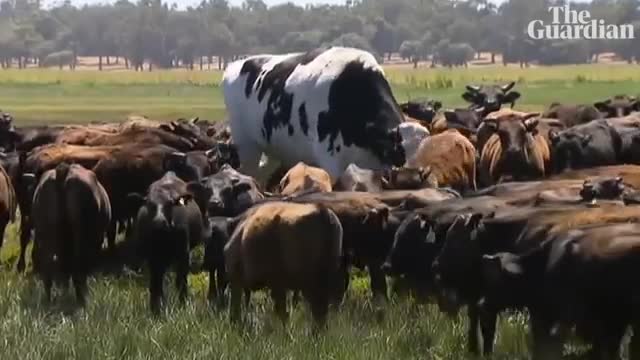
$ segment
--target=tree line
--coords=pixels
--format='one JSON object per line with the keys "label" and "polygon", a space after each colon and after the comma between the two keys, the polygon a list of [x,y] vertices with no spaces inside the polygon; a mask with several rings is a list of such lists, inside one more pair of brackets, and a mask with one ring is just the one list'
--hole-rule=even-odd
{"label": "tree line", "polygon": [[231,6],[227,0],[205,0],[197,6],[182,10],[161,0],[119,0],[111,5],[74,6],[68,1],[50,9],[42,9],[39,0],[1,0],[0,5],[0,62],[2,68],[36,66],[75,66],[78,56],[98,57],[99,69],[115,61],[124,61],[125,67],[137,70],[160,68],[223,68],[226,62],[247,54],[305,51],[322,46],[337,45],[356,47],[371,51],[382,61],[397,53],[417,66],[419,62],[427,59],[444,66],[464,66],[482,52],[491,54],[491,62],[496,63],[496,55],[501,54],[503,63],[517,63],[526,67],[529,63],[552,64],[597,62],[600,53],[613,52],[629,62],[640,61],[640,0],[595,0],[590,3],[574,3],[572,9],[589,10],[593,18],[605,20],[609,24],[634,24],[638,40],[531,40],[526,32],[527,24],[533,19],[549,19],[548,6],[566,4],[561,0],[509,0],[498,6],[486,0],[346,0],[343,5],[320,5],[301,7],[291,3],[269,7],[261,0],[246,0],[239,6]]}

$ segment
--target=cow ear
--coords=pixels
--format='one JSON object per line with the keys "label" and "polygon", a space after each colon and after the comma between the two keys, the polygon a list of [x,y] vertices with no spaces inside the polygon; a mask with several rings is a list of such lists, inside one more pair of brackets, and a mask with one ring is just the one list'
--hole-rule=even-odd
{"label": "cow ear", "polygon": [[633,112],[634,111],[640,111],[640,100],[639,100],[635,97],[631,97],[630,99],[631,103],[630,106]]}
{"label": "cow ear", "polygon": [[442,103],[439,101],[435,101],[432,103],[432,107],[434,111],[437,111],[441,109],[442,107]]}
{"label": "cow ear", "polygon": [[462,94],[462,98],[466,101],[473,104],[474,102],[475,104],[477,100],[477,96],[475,92],[466,92]]}
{"label": "cow ear", "polygon": [[514,91],[507,93],[503,98],[503,102],[506,103],[511,103],[511,107],[513,107],[515,103],[521,96],[521,94],[520,93],[516,91]]}
{"label": "cow ear", "polygon": [[604,113],[608,112],[609,104],[610,104],[610,100],[608,100],[604,102],[597,102],[593,104],[596,109],[601,112],[605,112]]}
{"label": "cow ear", "polygon": [[549,140],[552,145],[557,143],[559,139],[559,133],[557,130],[553,129],[551,129],[550,131],[549,129],[548,136]]}
{"label": "cow ear", "polygon": [[444,114],[445,119],[447,123],[459,123],[457,113],[454,111],[445,111]]}
{"label": "cow ear", "polygon": [[[535,118],[528,117],[532,114],[530,114],[525,117],[524,124],[525,128],[527,132],[531,132],[535,131],[537,127],[539,122],[538,118],[533,117]],[[537,114],[533,114],[533,116],[537,116]]]}
{"label": "cow ear", "polygon": [[180,206],[184,206],[194,199],[194,195],[191,193],[187,193],[180,196],[174,201],[174,205]]}
{"label": "cow ear", "polygon": [[615,182],[619,184],[622,183],[623,183],[623,178],[621,176],[617,176],[615,179]]}
{"label": "cow ear", "polygon": [[466,89],[470,92],[472,93],[476,93],[480,90],[480,86],[476,85],[466,85]]}
{"label": "cow ear", "polygon": [[419,168],[420,175],[422,182],[427,181],[432,172],[433,171],[431,166],[429,164],[428,166]]}
{"label": "cow ear", "polygon": [[212,137],[216,135],[216,128],[213,126],[209,126],[206,130],[206,134],[208,137]]}
{"label": "cow ear", "polygon": [[200,119],[198,118],[200,117],[196,117],[192,119],[191,118],[190,123],[195,125],[196,124],[198,123]]}
{"label": "cow ear", "polygon": [[278,185],[277,192],[280,193],[288,186],[289,182],[289,174],[287,173],[281,180]]}

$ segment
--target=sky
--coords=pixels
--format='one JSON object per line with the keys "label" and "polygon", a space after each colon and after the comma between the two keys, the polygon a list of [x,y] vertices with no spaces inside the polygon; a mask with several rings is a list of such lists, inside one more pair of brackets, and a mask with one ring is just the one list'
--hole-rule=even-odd
{"label": "sky", "polygon": [[[268,5],[273,5],[290,2],[300,5],[313,4],[343,4],[346,0],[262,0]],[[165,0],[170,3],[176,3],[180,9],[192,5],[198,5],[202,0]],[[75,5],[94,4],[101,3],[111,3],[116,1],[114,0],[70,0]],[[63,0],[43,0],[42,2],[45,7],[49,7],[57,3],[61,3]],[[244,0],[230,0],[230,3],[237,5],[241,4]],[[495,3],[498,4],[505,0],[490,0]]]}

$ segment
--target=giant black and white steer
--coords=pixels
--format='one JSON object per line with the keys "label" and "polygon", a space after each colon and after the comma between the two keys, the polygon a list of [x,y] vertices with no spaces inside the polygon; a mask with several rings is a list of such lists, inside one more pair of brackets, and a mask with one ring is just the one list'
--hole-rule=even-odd
{"label": "giant black and white steer", "polygon": [[[288,168],[300,162],[323,168],[330,174],[333,180],[337,179],[349,164],[354,163],[363,168],[376,169],[404,165],[405,155],[398,126],[403,120],[403,115],[393,95],[381,67],[370,53],[352,48],[330,47],[303,53],[253,56],[230,64],[224,74],[223,87],[225,102],[229,115],[232,137],[238,149],[243,173],[262,179],[267,177],[270,169],[274,169],[273,157]],[[259,164],[262,152],[272,159],[260,170]]]}

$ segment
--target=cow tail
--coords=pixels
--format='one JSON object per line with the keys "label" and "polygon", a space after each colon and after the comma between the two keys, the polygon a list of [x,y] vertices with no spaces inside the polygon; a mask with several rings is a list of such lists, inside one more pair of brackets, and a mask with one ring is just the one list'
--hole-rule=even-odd
{"label": "cow tail", "polygon": [[[58,245],[58,249],[63,252],[64,261],[61,265],[65,267],[71,266],[75,245],[73,239],[71,230],[72,228],[67,215],[67,203],[65,187],[66,180],[71,166],[65,162],[56,165],[55,172],[56,177],[55,180],[58,204],[58,215],[61,220],[61,224],[59,224]],[[68,272],[72,269],[64,269]]]}
{"label": "cow tail", "polygon": [[331,270],[335,270],[339,269],[344,265],[343,244],[343,228],[341,223],[338,217],[335,212],[330,209],[325,207],[321,207],[320,210],[323,214],[327,222],[330,226],[331,236],[331,240],[329,243],[328,254],[332,259],[336,259],[337,263]]}

